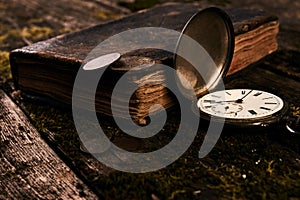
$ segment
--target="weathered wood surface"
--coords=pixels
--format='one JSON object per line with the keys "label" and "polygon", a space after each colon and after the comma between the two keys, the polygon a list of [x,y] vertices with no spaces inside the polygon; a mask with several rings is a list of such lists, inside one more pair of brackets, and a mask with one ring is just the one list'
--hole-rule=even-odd
{"label": "weathered wood surface", "polygon": [[7,51],[42,40],[61,34],[78,30],[89,26],[107,22],[114,19],[119,18],[130,12],[129,10],[123,7],[119,6],[114,2],[107,0],[88,0],[90,1],[72,0],[51,1],[45,0],[31,0],[30,2],[26,0],[21,0],[6,2],[8,1],[0,0],[0,27],[1,25],[0,34],[0,49]]}
{"label": "weathered wood surface", "polygon": [[[77,133],[72,123],[72,117],[71,113],[41,105],[37,106],[27,101],[25,108],[35,115],[34,120],[40,122],[46,119],[44,130],[46,136],[53,143],[58,144],[58,148],[69,158],[77,169],[91,184],[94,190],[104,194],[104,196],[111,199],[128,197],[134,199],[149,198],[153,195],[162,198],[170,198],[173,192],[183,189],[182,194],[175,194],[187,198],[194,198],[198,197],[205,199],[217,198],[222,197],[226,199],[232,199],[235,195],[242,198],[261,198],[265,197],[274,198],[300,197],[300,193],[296,188],[300,186],[300,167],[299,156],[300,152],[299,137],[291,135],[285,130],[284,125],[269,129],[264,129],[257,131],[242,130],[224,131],[218,143],[206,158],[200,160],[196,157],[202,140],[198,138],[189,151],[171,166],[157,172],[136,175],[117,172],[106,167],[91,156],[92,155],[80,153]],[[294,107],[300,107],[300,81],[285,74],[279,73],[268,66],[282,65],[288,58],[283,59],[283,54],[276,54],[271,56],[265,61],[227,78],[225,86],[229,88],[248,88],[259,89],[277,94],[283,98]],[[101,127],[111,137],[111,141],[125,149],[131,149],[132,151],[157,149],[171,139],[176,132],[177,124],[181,122],[176,110],[170,112],[168,123],[160,134],[159,138],[144,141],[130,138],[120,131],[112,121],[104,117],[100,118]],[[62,126],[62,122],[53,122],[58,118],[64,118],[63,122],[69,124],[66,131],[52,126]],[[200,126],[198,136],[205,134],[205,129]],[[300,61],[294,63],[290,63],[291,67],[299,67]],[[52,113],[42,117],[38,116],[48,110]],[[64,140],[72,138],[72,144],[66,145]],[[192,193],[202,191],[194,197]],[[243,179],[242,175],[248,177]],[[289,116],[294,114],[289,112]],[[124,191],[124,187],[129,189]]]}
{"label": "weathered wood surface", "polygon": [[[212,152],[204,159],[196,158],[200,143],[196,141],[189,152],[172,165],[160,171],[146,174],[129,174],[117,172],[105,168],[89,155],[80,152],[77,134],[72,124],[72,116],[70,112],[43,104],[37,104],[23,99],[22,103],[41,132],[60,149],[61,153],[69,157],[73,164],[90,183],[94,189],[102,193],[109,199],[221,199],[300,199],[300,193],[300,165],[299,156],[300,152],[299,137],[288,134],[283,127],[259,131],[224,132]],[[300,22],[295,20],[297,15],[290,11],[296,9],[298,2],[293,0],[279,1],[266,0],[266,1],[245,0],[232,2],[244,6],[253,6],[257,8],[263,8],[259,5],[264,4],[264,9],[272,8],[275,14],[282,18],[283,28],[279,37],[281,51],[271,56],[264,62],[250,68],[226,80],[226,86],[230,88],[237,87],[242,88],[249,87],[271,91],[283,97],[290,105],[292,114],[300,115],[300,90],[299,79],[293,76],[299,72],[300,33],[295,24]],[[104,130],[109,134],[115,135],[113,141],[120,139],[122,148],[123,134],[107,119],[102,119]],[[176,130],[176,124],[178,123],[177,112],[172,112],[170,124],[164,128],[165,135],[172,135]],[[132,140],[126,140],[127,144],[123,144],[134,146]],[[152,142],[156,144],[165,140],[161,139]],[[201,129],[198,134],[200,135],[206,131]],[[293,20],[285,16],[292,16]],[[137,141],[142,146],[142,142]],[[286,51],[291,49],[295,51]]]}
{"label": "weathered wood surface", "polygon": [[54,152],[41,138],[39,134],[23,113],[1,89],[0,91],[0,150],[1,154],[0,161],[0,199],[96,199],[97,197]]}

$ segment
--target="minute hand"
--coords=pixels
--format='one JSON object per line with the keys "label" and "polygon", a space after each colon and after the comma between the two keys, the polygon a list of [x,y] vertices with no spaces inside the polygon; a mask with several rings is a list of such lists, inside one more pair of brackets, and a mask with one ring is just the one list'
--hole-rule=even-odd
{"label": "minute hand", "polygon": [[208,100],[209,102],[214,103],[218,103],[229,102],[242,103],[244,98],[250,94],[253,90],[249,91],[246,95],[239,99],[235,100],[228,100],[222,101]]}
{"label": "minute hand", "polygon": [[250,91],[249,91],[246,95],[241,98],[237,100],[236,99],[236,103],[242,103],[244,98],[248,96],[253,90],[252,90]]}

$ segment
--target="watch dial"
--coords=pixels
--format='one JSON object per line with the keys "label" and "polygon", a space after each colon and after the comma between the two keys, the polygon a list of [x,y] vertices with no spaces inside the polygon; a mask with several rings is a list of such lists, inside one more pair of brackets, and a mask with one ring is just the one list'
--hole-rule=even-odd
{"label": "watch dial", "polygon": [[252,119],[269,116],[279,111],[283,108],[284,104],[283,100],[279,97],[273,94],[266,92],[257,90],[245,89],[234,89],[230,90],[227,90],[210,93],[206,95],[199,99],[197,104],[200,110],[205,113],[211,115],[224,118],[231,119]]}

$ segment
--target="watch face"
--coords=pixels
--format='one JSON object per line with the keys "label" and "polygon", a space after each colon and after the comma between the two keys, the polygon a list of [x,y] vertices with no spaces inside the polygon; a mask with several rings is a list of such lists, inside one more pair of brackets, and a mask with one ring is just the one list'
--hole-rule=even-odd
{"label": "watch face", "polygon": [[198,100],[197,105],[202,112],[211,116],[223,118],[231,120],[238,120],[239,122],[252,120],[259,119],[267,118],[282,110],[284,106],[283,100],[279,97],[273,94],[266,92],[257,90],[245,89],[230,89],[232,90],[227,90],[210,93],[204,96]]}

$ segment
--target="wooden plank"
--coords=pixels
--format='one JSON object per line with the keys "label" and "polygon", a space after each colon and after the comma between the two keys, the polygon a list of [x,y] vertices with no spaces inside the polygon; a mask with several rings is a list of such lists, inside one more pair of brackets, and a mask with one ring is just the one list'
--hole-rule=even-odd
{"label": "wooden plank", "polygon": [[119,18],[130,12],[128,9],[118,6],[116,2],[112,2],[108,0],[90,0],[86,1],[78,0],[72,0],[71,4],[69,0],[54,1],[42,0],[33,0],[29,1],[25,0],[20,0],[16,1],[12,1],[8,4],[1,1],[0,24],[1,28],[0,35],[5,37],[0,38],[1,50],[9,51],[13,49],[55,36],[61,34],[78,30],[93,25],[107,22],[111,20]]}
{"label": "wooden plank", "polygon": [[[73,121],[71,113],[45,106],[28,106],[32,103],[25,102],[30,112],[35,114],[35,119],[40,124],[46,121],[45,128],[46,135],[52,142],[57,144],[59,149],[71,160],[74,165],[98,192],[103,192],[105,197],[109,199],[124,199],[129,197],[133,199],[151,199],[151,195],[164,199],[172,198],[173,193],[185,200],[197,197],[201,199],[230,199],[236,196],[242,199],[255,199],[264,195],[268,197],[273,196],[275,200],[289,196],[299,196],[299,191],[295,190],[299,185],[299,174],[300,164],[298,160],[300,147],[298,141],[299,137],[293,137],[285,132],[283,127],[278,127],[274,129],[265,129],[257,131],[236,130],[231,133],[224,131],[218,143],[207,157],[203,159],[198,159],[197,153],[201,145],[201,138],[205,133],[205,128],[199,127],[198,136],[188,152],[172,165],[160,171],[143,174],[128,174],[106,168],[89,154],[83,154],[79,152],[75,128],[70,124],[67,129],[53,128],[54,123],[50,122],[57,120],[56,126],[61,126],[61,122],[56,119],[64,115],[64,123]],[[241,72],[227,81],[226,88],[254,88],[274,92],[282,97],[289,103],[294,103],[300,107],[300,82],[273,72],[265,68],[265,62]],[[113,135],[110,140],[124,149],[132,148],[132,151],[157,149],[167,143],[176,130],[180,120],[177,111],[173,110],[170,114],[167,124],[157,138],[147,141],[130,139],[116,127],[114,123],[104,117],[99,120],[102,128],[109,136]],[[70,139],[69,146],[65,145],[65,141]],[[253,186],[253,182],[260,183]],[[182,190],[182,194],[175,193]],[[198,194],[193,197],[193,192]],[[246,178],[241,177],[244,173]],[[41,112],[45,116],[40,116]]]}
{"label": "wooden plank", "polygon": [[264,63],[266,68],[276,72],[276,73],[284,75],[289,77],[293,79],[300,80],[300,52],[294,51],[277,51],[273,56],[268,58]]}
{"label": "wooden plank", "polygon": [[[293,137],[284,133],[282,129],[268,130],[252,134],[244,134],[233,133],[229,135],[223,134],[218,144],[207,158],[199,160],[197,154],[200,144],[196,143],[196,150],[166,169],[154,173],[140,174],[111,173],[111,176],[101,177],[104,172],[103,167],[89,155],[82,156],[82,154],[73,152],[78,146],[74,137],[70,137],[71,133],[75,136],[76,130],[71,131],[64,126],[60,128],[61,124],[65,124],[73,120],[71,115],[61,123],[61,118],[64,114],[59,115],[56,113],[64,113],[46,105],[40,106],[33,103],[30,110],[29,102],[24,102],[31,113],[36,116],[35,121],[52,131],[48,136],[73,162],[83,175],[100,191],[105,187],[105,193],[112,199],[120,198],[127,199],[146,199],[166,199],[170,198],[187,199],[195,198],[204,199],[277,199],[298,199],[300,195],[299,190],[299,171],[300,167],[299,156],[300,149],[298,137]],[[267,65],[275,66],[281,62],[273,62],[273,55],[268,63],[252,67],[231,78],[226,87],[248,87],[272,91],[280,94],[285,93],[284,98],[290,103],[296,103],[299,107],[300,91],[300,82],[265,69]],[[116,134],[121,141],[117,129],[108,122],[103,128],[110,134]],[[287,42],[294,44],[300,32],[296,32],[291,38],[281,37]],[[166,127],[165,136],[173,132],[175,128]],[[270,7],[279,2],[269,1],[266,7]],[[179,124],[175,119],[171,119],[171,124]],[[288,65],[281,70],[290,70]],[[295,61],[287,59],[289,63]],[[174,111],[173,116],[179,114]],[[245,5],[244,0],[241,4]]]}
{"label": "wooden plank", "polygon": [[[33,103],[29,114],[36,115],[35,121],[52,131],[48,136],[53,142],[57,143],[62,152],[66,154],[89,180],[99,191],[103,190],[113,199],[128,199],[132,196],[132,199],[175,199],[234,199],[298,199],[300,195],[299,186],[299,171],[300,167],[299,156],[299,137],[291,137],[285,134],[280,135],[282,129],[268,130],[258,134],[242,134],[232,133],[232,137],[223,134],[218,144],[206,159],[197,159],[198,142],[196,145],[196,153],[180,160],[169,168],[158,172],[141,175],[117,173],[113,176],[101,177],[104,168],[94,159],[88,155],[83,156],[79,153],[74,154],[74,149],[79,149],[74,137],[69,137],[71,131],[65,127],[68,120],[54,114],[59,111],[45,105],[40,107]],[[285,98],[289,103],[295,102],[300,106],[299,81],[294,81],[265,69],[265,64],[245,71],[231,80],[226,86],[231,87],[253,87],[273,91],[278,89],[280,93],[287,91]],[[299,32],[293,32],[298,26],[291,26],[290,30],[283,30],[284,34],[280,35],[281,46],[287,48],[286,42],[294,47],[298,45],[299,50]],[[245,1],[235,1],[231,3],[238,3],[245,6],[247,1],[252,1],[251,5],[266,4],[265,9],[280,3],[298,9],[290,2],[298,3],[292,0],[277,2],[270,0],[265,1],[247,0]],[[109,134],[118,134],[117,130],[108,123],[105,127]],[[281,20],[287,13],[292,14],[288,9],[281,7],[275,11],[286,12],[279,15]],[[0,166],[4,165],[9,169],[9,165],[5,165],[4,159],[2,164],[2,148],[6,142],[0,142],[1,162]],[[283,71],[291,70],[290,66],[281,64]],[[279,63],[272,62],[273,55],[269,66],[275,67]],[[1,182],[0,191],[0,199],[8,199],[2,196],[2,183]],[[167,127],[166,135],[172,133],[172,128]],[[291,58],[285,60],[289,63],[296,61]],[[172,120],[173,124],[178,124],[177,120]],[[23,101],[28,107],[29,102]],[[33,113],[33,108],[38,111]],[[69,120],[73,119],[70,114]],[[3,120],[1,114],[0,121]],[[177,115],[176,111],[173,115]]]}
{"label": "wooden plank", "polygon": [[0,160],[0,199],[96,199],[97,197],[54,152],[43,140],[24,114],[1,89],[0,91],[0,149],[1,155]]}

